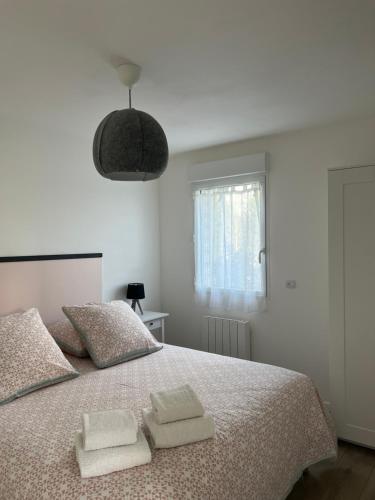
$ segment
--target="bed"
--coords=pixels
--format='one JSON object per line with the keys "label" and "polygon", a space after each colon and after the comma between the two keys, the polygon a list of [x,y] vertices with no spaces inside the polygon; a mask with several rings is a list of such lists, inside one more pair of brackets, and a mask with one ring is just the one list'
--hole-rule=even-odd
{"label": "bed", "polygon": [[[276,367],[197,351],[166,344],[161,351],[99,371],[90,360],[67,356],[68,360],[81,372],[80,377],[38,390],[0,407],[0,500],[33,499],[240,499],[276,500],[285,498],[304,469],[314,463],[336,455],[335,435],[324,414],[319,397],[310,379],[302,374]],[[80,428],[81,414],[86,411],[116,408],[132,409],[141,425],[141,409],[149,406],[149,392],[170,388],[185,383],[190,383],[215,421],[216,435],[214,439],[171,449],[153,450],[151,464],[95,478],[81,479],[73,447],[74,432]]]}

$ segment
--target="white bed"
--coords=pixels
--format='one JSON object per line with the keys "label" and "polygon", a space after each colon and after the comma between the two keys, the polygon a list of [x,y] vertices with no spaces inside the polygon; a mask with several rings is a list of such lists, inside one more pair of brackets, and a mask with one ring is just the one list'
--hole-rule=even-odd
{"label": "white bed", "polygon": [[[328,424],[317,393],[310,379],[304,375],[277,367],[166,345],[161,351],[102,370],[96,369],[90,359],[68,358],[81,373],[80,377],[36,391],[0,407],[0,499],[139,499],[239,499],[276,500],[285,498],[305,467],[336,455],[336,443],[334,433]],[[190,383],[215,421],[216,435],[214,439],[172,449],[153,450],[150,464],[96,478],[81,479],[73,447],[74,432],[79,429],[81,412],[122,407],[132,409],[141,425],[141,410],[149,405],[149,391],[165,389],[184,383]],[[18,263],[0,262],[0,314],[19,308],[37,306],[50,321],[64,302],[96,300],[100,297],[100,257],[84,259],[64,259],[64,273],[58,274],[60,282],[56,284],[56,269],[62,261],[27,261],[31,263],[39,262],[39,269],[48,262],[48,274],[41,270],[42,282],[29,293],[22,292],[24,285]],[[19,277],[17,287],[13,285],[12,298],[8,296],[4,278]],[[79,287],[69,301],[69,286],[72,271]],[[90,284],[87,290],[79,270],[83,269]],[[14,264],[14,272],[10,270],[2,271],[3,264]],[[87,268],[84,260],[91,260]],[[37,272],[32,279],[39,279]],[[48,295],[48,307],[44,299]],[[48,293],[41,291],[45,286]]]}

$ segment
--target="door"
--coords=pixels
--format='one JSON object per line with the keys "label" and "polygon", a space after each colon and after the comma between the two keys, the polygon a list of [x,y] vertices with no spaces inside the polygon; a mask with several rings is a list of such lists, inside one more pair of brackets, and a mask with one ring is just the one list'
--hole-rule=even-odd
{"label": "door", "polygon": [[330,374],[332,407],[336,422],[339,437],[375,448],[375,166],[368,166],[329,171],[329,231],[330,299],[331,330],[330,335]]}

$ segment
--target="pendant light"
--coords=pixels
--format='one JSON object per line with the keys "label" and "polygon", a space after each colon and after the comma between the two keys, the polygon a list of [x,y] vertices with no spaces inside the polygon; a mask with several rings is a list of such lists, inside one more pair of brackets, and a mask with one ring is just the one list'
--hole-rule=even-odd
{"label": "pendant light", "polygon": [[150,180],[160,177],[166,168],[168,160],[168,144],[164,131],[158,122],[150,115],[132,107],[132,87],[138,81],[141,69],[138,65],[128,63],[117,67],[118,74],[121,80],[129,89],[129,108],[111,112],[100,123],[96,131],[93,144],[93,158],[95,166],[100,175],[111,180],[129,181]]}

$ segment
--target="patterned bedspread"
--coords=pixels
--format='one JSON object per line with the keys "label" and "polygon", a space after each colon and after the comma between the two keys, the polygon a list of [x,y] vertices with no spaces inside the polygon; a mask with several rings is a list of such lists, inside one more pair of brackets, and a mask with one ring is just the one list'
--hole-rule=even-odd
{"label": "patterned bedspread", "polygon": [[[78,378],[36,391],[0,408],[0,500],[35,499],[169,499],[240,499],[273,500],[285,498],[304,468],[315,462],[336,455],[335,438],[328,426],[313,384],[308,377],[285,369],[166,345],[162,351],[103,370],[96,370],[89,359],[68,358],[83,374]],[[80,426],[80,415],[85,411],[123,407],[133,409],[141,424],[141,409],[150,406],[149,392],[173,387],[184,383],[190,383],[201,399],[208,412],[214,417],[217,431],[215,439],[176,448],[153,451],[151,464],[91,479],[81,479],[73,447],[73,434]]]}

